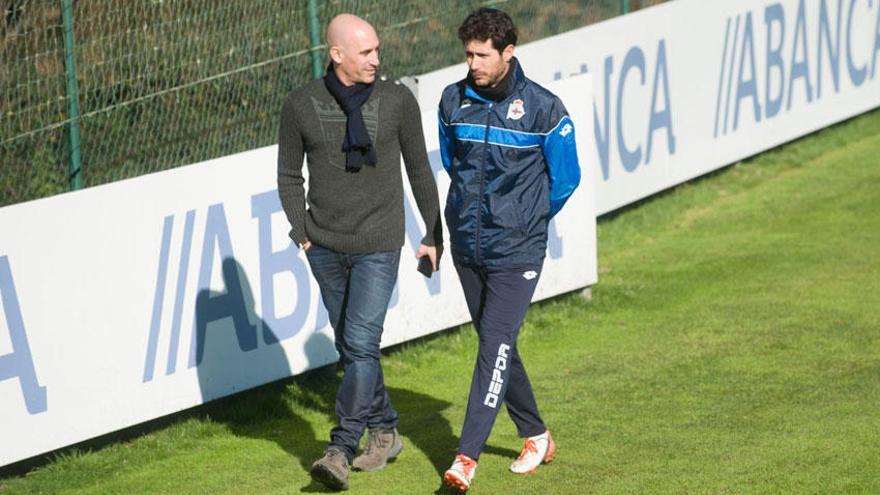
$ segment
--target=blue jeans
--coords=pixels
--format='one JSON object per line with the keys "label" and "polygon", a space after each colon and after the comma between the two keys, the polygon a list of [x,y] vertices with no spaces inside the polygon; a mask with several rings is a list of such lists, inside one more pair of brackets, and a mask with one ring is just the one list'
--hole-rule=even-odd
{"label": "blue jeans", "polygon": [[358,254],[341,253],[313,244],[306,253],[313,274],[316,279],[335,334],[335,343],[343,368],[343,376],[336,399],[337,426],[332,429],[330,445],[341,448],[351,460],[359,447],[360,440],[366,428],[390,429],[397,427],[398,415],[385,388],[380,361],[380,343],[386,313],[398,273],[400,250]]}

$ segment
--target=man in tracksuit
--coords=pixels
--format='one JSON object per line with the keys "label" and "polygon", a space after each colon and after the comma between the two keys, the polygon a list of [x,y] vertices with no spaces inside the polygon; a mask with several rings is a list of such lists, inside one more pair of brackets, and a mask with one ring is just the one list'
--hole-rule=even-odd
{"label": "man in tracksuit", "polygon": [[521,437],[526,438],[524,450],[510,468],[515,473],[528,473],[554,458],[556,446],[540,416],[526,371],[517,350],[517,337],[541,272],[547,244],[548,221],[558,212],[580,182],[580,170],[576,154],[573,124],[560,100],[549,91],[526,78],[513,53],[518,35],[511,19],[504,11],[482,7],[469,15],[457,32],[464,45],[469,70],[468,77],[444,89],[439,108],[440,147],[443,164],[451,179],[445,214],[451,238],[451,250],[470,313],[479,336],[479,347],[458,453],[451,468],[444,473],[445,484],[464,492],[470,487],[478,459],[503,402]]}

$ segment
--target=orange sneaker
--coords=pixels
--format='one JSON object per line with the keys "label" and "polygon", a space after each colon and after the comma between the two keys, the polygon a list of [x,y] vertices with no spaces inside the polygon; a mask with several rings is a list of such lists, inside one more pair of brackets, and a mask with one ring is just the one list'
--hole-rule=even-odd
{"label": "orange sneaker", "polygon": [[518,459],[511,464],[510,469],[513,473],[520,474],[524,474],[534,472],[540,464],[550,462],[555,458],[556,452],[556,445],[549,431],[540,435],[527,438],[523,449]]}
{"label": "orange sneaker", "polygon": [[457,454],[452,465],[444,474],[444,483],[451,488],[461,493],[467,492],[469,488],[477,467],[477,462],[471,458],[461,454]]}

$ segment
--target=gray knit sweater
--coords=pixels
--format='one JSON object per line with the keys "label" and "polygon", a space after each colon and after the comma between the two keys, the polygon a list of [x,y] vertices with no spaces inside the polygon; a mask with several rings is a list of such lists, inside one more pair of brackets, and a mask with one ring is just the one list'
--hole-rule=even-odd
{"label": "gray knit sweater", "polygon": [[[405,232],[402,177],[400,159],[402,153],[409,182],[427,232],[421,243],[431,246],[443,246],[437,189],[427,156],[418,104],[411,92],[405,86],[377,79],[371,95],[362,107],[364,121],[377,153],[377,166],[365,166],[357,173],[345,172],[345,155],[341,150],[346,128],[346,116],[319,78],[292,91],[286,98],[281,112],[279,137],[278,182],[280,199],[291,226],[290,237],[299,244],[306,240],[339,252],[360,253],[399,249],[404,244]],[[308,178],[308,194],[304,193],[303,156],[307,156]]]}

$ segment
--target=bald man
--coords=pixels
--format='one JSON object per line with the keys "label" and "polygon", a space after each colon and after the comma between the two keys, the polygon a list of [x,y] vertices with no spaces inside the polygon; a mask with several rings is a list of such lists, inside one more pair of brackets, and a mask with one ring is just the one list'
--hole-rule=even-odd
{"label": "bald man", "polygon": [[[405,241],[403,190],[400,157],[404,159],[408,179],[427,232],[415,254],[417,258],[427,257],[436,272],[442,239],[437,189],[426,151],[418,104],[410,91],[403,86],[376,78],[379,67],[379,41],[373,28],[365,21],[348,13],[335,17],[326,29],[331,62],[324,77],[305,84],[288,95],[281,111],[279,142],[278,181],[280,199],[291,226],[290,237],[304,250],[329,315],[344,373],[336,399],[337,425],[330,431],[330,441],[323,456],[312,465],[311,477],[333,489],[347,489],[350,468],[367,471],[379,470],[403,449],[397,429],[398,415],[387,392],[380,363],[380,342],[386,312],[396,280],[401,249]],[[308,194],[304,193],[303,156],[309,164]],[[362,435],[369,428],[369,434],[362,454],[355,458]]]}

